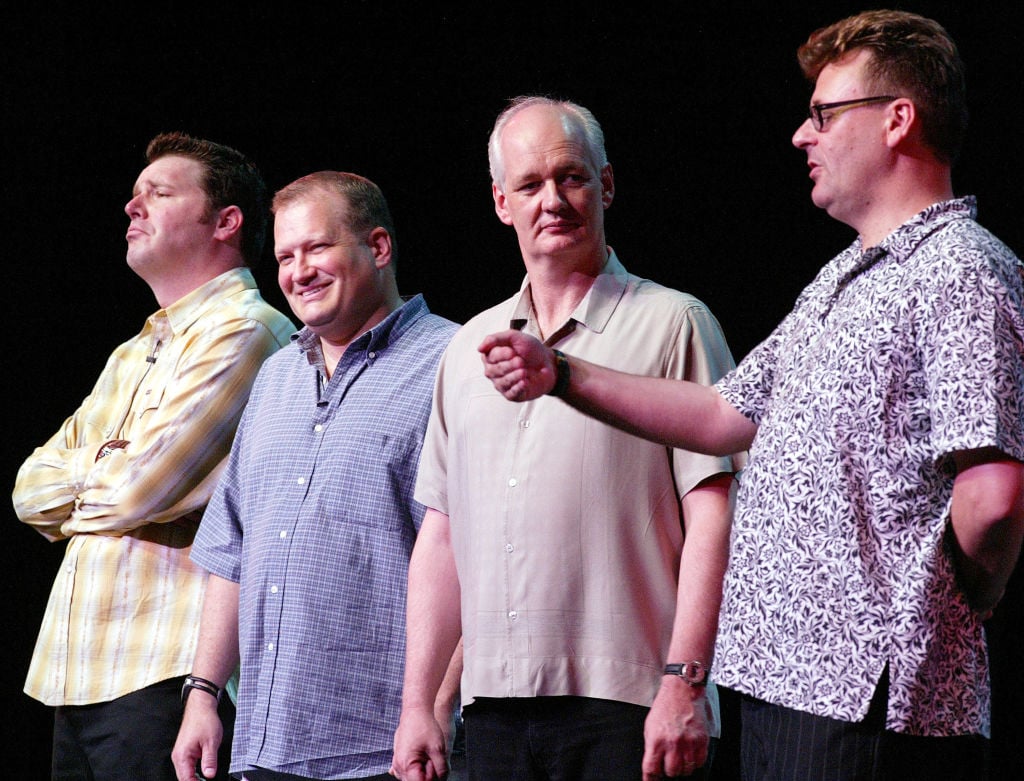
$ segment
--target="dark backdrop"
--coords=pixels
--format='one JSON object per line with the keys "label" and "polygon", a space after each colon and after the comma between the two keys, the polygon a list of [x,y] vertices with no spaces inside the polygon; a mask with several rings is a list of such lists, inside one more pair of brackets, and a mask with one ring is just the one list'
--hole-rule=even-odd
{"label": "dark backdrop", "polygon": [[[274,190],[307,172],[328,168],[356,171],[380,183],[395,213],[402,254],[398,274],[403,293],[423,292],[435,311],[460,322],[516,290],[523,272],[514,236],[492,213],[485,147],[490,124],[509,96],[539,91],[577,100],[592,109],[604,125],[617,183],[616,200],[607,216],[608,238],[631,271],[698,295],[716,312],[738,359],[768,334],[819,267],[853,238],[853,232],[812,207],[804,156],[789,145],[810,96],[795,63],[794,50],[810,31],[870,4],[633,3],[607,11],[593,6],[500,6],[383,2],[338,2],[324,9],[298,4],[290,11],[164,3],[127,13],[36,3],[31,10],[3,11],[4,46],[0,48],[0,126],[3,130],[3,246],[8,272],[3,294],[11,350],[6,377],[4,473],[10,486],[23,458],[52,433],[87,393],[113,346],[135,333],[155,306],[148,288],[124,265],[125,203],[141,166],[145,143],[159,131],[179,129],[236,146],[257,160]],[[955,180],[956,191],[980,196],[980,220],[1020,254],[1024,249],[1020,209],[1022,69],[1015,3],[898,3],[936,18],[957,39],[967,64],[973,124]],[[62,545],[47,544],[8,510],[2,572],[6,582],[3,775],[46,778],[51,713],[21,693],[21,685]],[[992,622],[995,676],[995,751],[1000,778],[1021,776],[1021,610],[1017,584]],[[267,298],[287,312],[270,262],[256,270]],[[719,767],[731,776],[731,728]]]}

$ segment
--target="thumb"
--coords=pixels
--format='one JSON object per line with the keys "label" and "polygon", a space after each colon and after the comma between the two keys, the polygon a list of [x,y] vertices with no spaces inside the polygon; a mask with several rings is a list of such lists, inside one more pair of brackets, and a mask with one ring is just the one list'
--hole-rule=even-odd
{"label": "thumb", "polygon": [[208,779],[212,779],[216,777],[218,767],[217,758],[217,749],[215,746],[205,745],[202,752],[201,769],[204,778]]}

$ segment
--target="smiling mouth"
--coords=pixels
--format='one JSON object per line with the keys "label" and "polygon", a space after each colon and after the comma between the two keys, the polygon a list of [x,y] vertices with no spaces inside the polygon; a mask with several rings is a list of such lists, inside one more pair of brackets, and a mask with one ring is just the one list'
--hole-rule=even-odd
{"label": "smiling mouth", "polygon": [[327,285],[318,285],[318,286],[302,289],[295,294],[301,299],[306,299],[314,297],[321,293],[326,289]]}

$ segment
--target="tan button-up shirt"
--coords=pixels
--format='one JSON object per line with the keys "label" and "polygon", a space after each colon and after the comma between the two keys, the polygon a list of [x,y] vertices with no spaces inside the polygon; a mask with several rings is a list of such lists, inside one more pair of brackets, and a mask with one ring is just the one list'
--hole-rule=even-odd
{"label": "tan button-up shirt", "polygon": [[[658,446],[582,415],[557,398],[545,397],[521,405],[506,401],[483,375],[477,346],[485,335],[514,326],[537,335],[527,283],[518,295],[470,320],[456,335],[442,360],[417,483],[416,500],[448,515],[460,585],[464,646],[463,705],[477,697],[588,696],[649,706],[658,690],[672,629],[683,535],[680,498],[708,476],[734,471],[731,461]],[[631,373],[690,379],[709,385],[734,365],[718,324],[704,305],[693,297],[628,274],[613,255],[567,323],[548,342],[569,354]]]}

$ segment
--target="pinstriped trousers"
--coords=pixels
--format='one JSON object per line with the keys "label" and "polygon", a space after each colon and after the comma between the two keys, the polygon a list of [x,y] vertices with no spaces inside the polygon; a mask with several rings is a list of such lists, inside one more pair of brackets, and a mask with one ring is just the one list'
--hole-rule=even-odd
{"label": "pinstriped trousers", "polygon": [[853,723],[814,715],[770,704],[752,697],[741,696],[741,770],[744,781],[967,781],[985,781],[988,777],[989,741],[979,735],[947,737],[921,737],[884,730],[888,692],[888,671],[881,679],[864,722]]}

